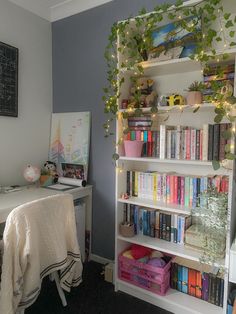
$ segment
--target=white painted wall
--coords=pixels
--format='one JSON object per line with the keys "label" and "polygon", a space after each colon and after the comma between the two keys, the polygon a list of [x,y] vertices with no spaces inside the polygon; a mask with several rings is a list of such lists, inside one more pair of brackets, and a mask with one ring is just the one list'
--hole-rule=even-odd
{"label": "white painted wall", "polygon": [[19,82],[18,105],[18,118],[0,116],[0,185],[27,184],[22,174],[24,167],[29,163],[35,165],[41,166],[44,161],[47,160],[49,143],[50,123],[52,108],[52,67],[51,36],[51,23],[25,10],[6,0],[0,0],[0,41],[19,48]]}

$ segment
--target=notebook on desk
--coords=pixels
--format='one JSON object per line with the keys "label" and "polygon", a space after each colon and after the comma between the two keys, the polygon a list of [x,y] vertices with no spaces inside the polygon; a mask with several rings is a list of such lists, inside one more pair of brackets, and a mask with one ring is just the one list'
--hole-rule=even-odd
{"label": "notebook on desk", "polygon": [[44,188],[51,189],[60,191],[64,191],[72,189],[77,187],[79,186],[69,185],[58,183],[51,185]]}

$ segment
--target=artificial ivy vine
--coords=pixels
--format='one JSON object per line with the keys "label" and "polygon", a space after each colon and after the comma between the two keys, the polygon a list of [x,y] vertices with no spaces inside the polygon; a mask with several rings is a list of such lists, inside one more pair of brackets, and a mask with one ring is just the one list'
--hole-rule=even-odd
{"label": "artificial ivy vine", "polygon": [[[104,111],[109,117],[104,125],[105,137],[113,134],[110,129],[112,121],[118,117],[120,90],[125,80],[123,73],[128,70],[132,70],[134,74],[132,78],[133,84],[136,84],[137,78],[143,75],[144,71],[142,62],[147,60],[148,53],[152,47],[153,43],[152,35],[154,30],[161,26],[165,17],[172,22],[176,23],[189,32],[194,32],[196,26],[193,22],[190,26],[187,19],[193,16],[202,20],[202,31],[196,34],[196,49],[190,58],[201,63],[203,69],[207,71],[209,61],[218,64],[216,76],[222,77],[222,69],[220,65],[221,61],[227,60],[229,56],[226,52],[236,46],[236,42],[232,40],[235,37],[236,19],[231,13],[224,11],[222,0],[203,0],[195,4],[184,6],[182,0],[177,0],[174,6],[171,4],[166,3],[156,6],[152,13],[147,13],[145,9],[142,9],[137,17],[128,19],[122,22],[116,23],[112,26],[105,52],[105,58],[107,62],[107,85],[104,89],[104,93],[103,100],[105,105]],[[215,122],[220,123],[224,117],[231,122],[234,122],[236,117],[231,113],[232,105],[236,103],[236,98],[232,96],[227,98],[220,93],[219,83],[213,80],[211,88],[215,92],[208,101],[215,102]],[[122,111],[122,118],[127,119],[130,115],[135,116],[139,116],[143,114],[140,101],[140,95],[136,94],[135,105],[130,111],[129,109]],[[236,159],[229,146],[225,147],[227,159]],[[220,56],[213,45],[218,42],[222,42],[223,50]],[[233,129],[229,129],[222,135],[227,139],[231,138],[234,134]],[[220,29],[218,33],[212,25],[215,21],[220,24]],[[156,114],[158,110],[157,104],[150,109],[151,114]],[[220,167],[219,161],[213,160],[214,170]],[[116,154],[112,155],[115,160],[120,157]],[[123,140],[122,136],[116,144],[120,144]],[[122,63],[119,59],[118,56],[122,56]],[[232,38],[230,42],[225,38]]]}

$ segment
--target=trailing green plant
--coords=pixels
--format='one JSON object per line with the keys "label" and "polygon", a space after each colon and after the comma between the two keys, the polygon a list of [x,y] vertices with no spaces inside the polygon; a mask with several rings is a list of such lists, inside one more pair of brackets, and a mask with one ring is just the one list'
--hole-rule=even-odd
{"label": "trailing green plant", "polygon": [[[149,53],[152,49],[153,45],[153,39],[152,35],[154,30],[161,26],[166,18],[171,22],[178,24],[184,30],[191,32],[196,31],[196,23],[189,23],[188,18],[193,16],[202,21],[202,32],[196,32],[196,48],[190,58],[200,63],[205,72],[210,67],[209,63],[214,63],[219,65],[216,71],[217,76],[222,75],[223,70],[220,63],[227,61],[229,56],[226,51],[236,46],[235,38],[236,18],[231,13],[224,10],[223,0],[205,0],[189,5],[183,5],[183,0],[177,0],[175,5],[164,3],[156,6],[151,13],[147,13],[144,8],[140,11],[138,16],[113,24],[108,40],[104,55],[107,63],[107,85],[104,89],[104,111],[107,115],[107,120],[104,124],[105,136],[113,135],[111,128],[111,124],[118,116],[120,92],[121,88],[125,81],[124,72],[131,70],[134,74],[131,78],[133,84],[137,83],[137,78],[144,74],[144,65]],[[235,122],[235,115],[231,113],[232,102],[228,102],[224,95],[220,91],[220,84],[216,81],[212,82],[213,96],[208,100],[214,102],[215,106],[215,122],[220,123],[224,117],[231,122]],[[121,113],[123,119],[127,119],[129,115],[138,116],[143,114],[137,93],[136,108],[129,108]],[[220,56],[214,47],[214,43],[222,43],[223,50]],[[236,157],[234,153],[227,152],[226,158],[234,159]],[[151,114],[156,114],[158,110],[157,106],[152,105]],[[215,170],[220,167],[219,161],[213,161],[213,166]],[[216,21],[220,26],[220,30],[216,31],[213,26]],[[233,130],[227,130],[227,137],[234,135]],[[116,145],[122,143],[123,139],[123,135],[121,135]],[[120,156],[116,153],[112,156],[116,160]],[[174,47],[170,44],[166,49],[166,51]],[[174,35],[171,31],[167,36],[167,38]],[[229,37],[232,41],[225,41]]]}
{"label": "trailing green plant", "polygon": [[202,91],[204,88],[204,84],[201,82],[195,81],[188,87],[188,91]]}

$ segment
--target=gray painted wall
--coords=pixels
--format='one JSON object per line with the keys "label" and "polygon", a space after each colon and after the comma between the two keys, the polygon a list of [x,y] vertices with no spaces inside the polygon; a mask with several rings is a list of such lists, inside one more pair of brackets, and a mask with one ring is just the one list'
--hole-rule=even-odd
{"label": "gray painted wall", "polygon": [[89,176],[89,183],[93,184],[93,212],[92,221],[93,225],[92,238],[92,253],[105,258],[114,259],[115,207],[115,172],[112,163],[112,158],[113,148],[112,139],[105,139],[102,126],[105,120],[103,112],[103,104],[101,100],[103,94],[102,89],[106,84],[106,67],[103,55],[111,25],[116,21],[125,19],[131,15],[135,16],[142,7],[152,10],[157,4],[166,1],[142,0],[116,0],[101,6],[53,23],[52,27],[53,45],[53,112],[91,111],[92,115],[91,144],[90,153]]}
{"label": "gray painted wall", "polygon": [[23,170],[27,164],[31,164],[41,166],[48,157],[50,126],[52,107],[52,61],[51,32],[51,23],[16,5],[7,0],[0,0],[0,41],[4,42],[15,47],[19,48],[19,67],[18,90],[18,118],[0,116],[0,185],[12,185],[16,184],[23,185],[28,184],[23,176]]}

